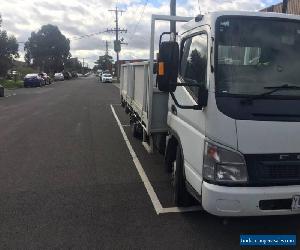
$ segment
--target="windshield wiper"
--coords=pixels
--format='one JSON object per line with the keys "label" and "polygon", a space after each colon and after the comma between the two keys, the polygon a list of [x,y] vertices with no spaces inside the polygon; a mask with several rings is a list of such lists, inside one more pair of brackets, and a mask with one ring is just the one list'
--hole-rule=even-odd
{"label": "windshield wiper", "polygon": [[241,100],[241,103],[244,104],[251,104],[253,100],[265,98],[263,97],[268,96],[278,91],[283,90],[296,90],[300,89],[300,86],[291,85],[287,84],[282,84],[284,85],[276,86],[265,86],[264,89],[272,89],[271,91],[265,92],[261,94],[254,96]]}

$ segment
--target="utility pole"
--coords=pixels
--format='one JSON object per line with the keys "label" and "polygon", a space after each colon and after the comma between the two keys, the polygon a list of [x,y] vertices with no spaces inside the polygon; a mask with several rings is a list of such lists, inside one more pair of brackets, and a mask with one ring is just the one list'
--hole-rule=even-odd
{"label": "utility pole", "polygon": [[[170,0],[170,15],[172,16],[176,16],[176,0]],[[173,33],[173,36],[175,40],[176,34],[176,23],[175,21],[171,21],[170,24],[170,32]]]}
{"label": "utility pole", "polygon": [[105,55],[108,55],[108,41],[106,39],[105,43],[106,41],[106,51]]}
{"label": "utility pole", "polygon": [[117,55],[117,70],[116,68],[117,74],[117,79],[119,82],[119,71],[120,73],[119,66],[119,54],[121,50],[121,46],[122,42],[119,39],[119,33],[125,33],[128,31],[125,29],[120,29],[119,26],[119,13],[121,13],[121,14],[126,11],[122,10],[119,10],[117,6],[116,6],[114,10],[108,10],[115,13],[115,19],[116,27],[113,29],[107,29],[107,32],[110,32],[115,33],[116,37],[115,38],[114,45],[114,49]]}
{"label": "utility pole", "polygon": [[83,72],[82,73],[84,74],[84,62],[85,58],[82,58],[82,70]]}
{"label": "utility pole", "polygon": [[283,0],[282,7],[282,13],[287,13],[288,7],[288,0]]}

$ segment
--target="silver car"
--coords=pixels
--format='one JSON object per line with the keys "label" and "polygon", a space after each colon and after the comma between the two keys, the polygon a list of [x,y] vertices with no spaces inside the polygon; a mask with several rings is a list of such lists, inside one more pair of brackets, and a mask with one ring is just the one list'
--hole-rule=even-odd
{"label": "silver car", "polygon": [[63,81],[64,79],[64,75],[61,73],[55,73],[54,78],[55,81]]}
{"label": "silver car", "polygon": [[102,73],[101,81],[104,82],[108,82],[112,83],[112,75],[110,74],[104,73],[103,75]]}

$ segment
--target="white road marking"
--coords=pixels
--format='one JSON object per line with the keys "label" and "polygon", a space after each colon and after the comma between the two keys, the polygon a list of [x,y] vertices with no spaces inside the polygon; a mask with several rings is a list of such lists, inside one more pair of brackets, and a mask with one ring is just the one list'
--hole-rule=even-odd
{"label": "white road marking", "polygon": [[173,207],[163,208],[163,211],[160,213],[179,213],[188,212],[199,211],[203,210],[201,206],[193,206],[189,207]]}
{"label": "white road marking", "polygon": [[153,153],[151,148],[148,144],[147,142],[142,142],[142,144],[147,152],[151,154],[152,153]]}
{"label": "white road marking", "polygon": [[128,138],[118,117],[112,104],[111,106],[110,104],[112,112],[116,120],[125,142],[132,157],[135,166],[140,176],[148,194],[152,203],[157,214],[157,215],[167,213],[180,213],[185,212],[198,211],[202,210],[200,206],[186,207],[187,208],[175,207],[163,208],[155,192],[153,187],[150,182],[137,156]]}

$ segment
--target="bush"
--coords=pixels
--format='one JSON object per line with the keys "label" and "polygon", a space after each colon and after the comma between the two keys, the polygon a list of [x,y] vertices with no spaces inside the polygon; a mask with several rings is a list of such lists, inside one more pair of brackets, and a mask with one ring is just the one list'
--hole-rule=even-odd
{"label": "bush", "polygon": [[22,88],[23,86],[23,81],[19,80],[16,81],[12,80],[0,80],[0,86],[1,84],[4,88],[11,89]]}

